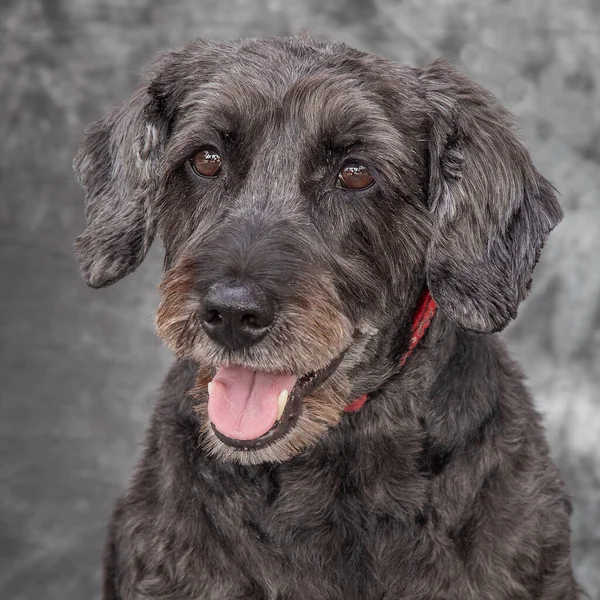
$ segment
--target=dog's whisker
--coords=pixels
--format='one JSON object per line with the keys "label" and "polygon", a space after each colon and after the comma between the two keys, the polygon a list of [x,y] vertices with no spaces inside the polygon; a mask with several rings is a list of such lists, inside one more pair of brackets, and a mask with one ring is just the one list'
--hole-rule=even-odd
{"label": "dog's whisker", "polygon": [[193,317],[193,313],[191,313],[184,322],[179,334],[177,337],[175,345],[179,348],[182,344],[182,343],[187,336],[190,325]]}

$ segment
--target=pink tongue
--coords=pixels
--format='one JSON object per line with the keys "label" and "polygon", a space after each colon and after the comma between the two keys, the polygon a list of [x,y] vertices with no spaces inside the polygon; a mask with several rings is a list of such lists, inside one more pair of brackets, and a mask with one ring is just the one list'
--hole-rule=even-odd
{"label": "pink tongue", "polygon": [[296,376],[282,374],[259,372],[240,367],[227,367],[221,366],[213,379],[209,395],[208,410],[210,421],[221,434],[232,439],[245,440],[252,440],[268,432],[278,420],[278,398],[283,390],[291,391],[296,382]]}

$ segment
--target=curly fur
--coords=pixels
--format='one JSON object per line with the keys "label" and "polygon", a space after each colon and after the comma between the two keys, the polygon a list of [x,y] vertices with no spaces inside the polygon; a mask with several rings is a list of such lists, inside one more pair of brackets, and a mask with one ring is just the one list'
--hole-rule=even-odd
{"label": "curly fur", "polygon": [[[83,275],[94,288],[112,283],[138,267],[157,231],[165,246],[165,274],[156,330],[179,358],[168,376],[153,415],[144,452],[130,486],[117,503],[109,529],[105,566],[105,600],[211,599],[301,600],[565,600],[579,597],[570,562],[570,504],[521,373],[493,332],[504,329],[527,293],[542,244],[563,216],[551,186],[538,172],[514,132],[512,117],[489,94],[443,60],[416,70],[333,43],[321,43],[302,37],[230,42],[199,41],[161,56],[151,69],[150,80],[130,100],[88,130],[74,165],[86,192],[87,228],[75,244]],[[302,374],[322,368],[343,351],[345,356],[333,376],[304,399],[299,420],[286,435],[267,447],[250,451],[230,447],[212,433],[206,410],[206,387],[218,365],[231,364]],[[208,337],[198,321],[204,292],[216,281],[251,280],[277,301],[278,314],[271,332],[254,347],[226,350]],[[397,362],[408,346],[412,314],[425,285],[440,307],[428,332],[403,368]],[[377,184],[361,192],[342,191],[334,185],[340,168],[349,158],[369,165]],[[220,176],[208,182],[193,175],[187,162],[193,151],[205,145],[217,146],[225,162]],[[344,413],[344,407],[362,393],[370,397],[357,414]]]}

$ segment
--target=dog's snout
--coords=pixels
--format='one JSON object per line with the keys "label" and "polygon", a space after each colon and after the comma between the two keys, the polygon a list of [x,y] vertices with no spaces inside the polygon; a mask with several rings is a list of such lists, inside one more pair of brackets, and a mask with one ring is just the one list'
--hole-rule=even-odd
{"label": "dog's snout", "polygon": [[275,303],[264,291],[257,286],[237,282],[225,283],[220,282],[211,286],[204,297],[204,305],[202,325],[206,332],[213,340],[230,348],[235,349],[255,344],[265,336],[273,323],[275,316]]}

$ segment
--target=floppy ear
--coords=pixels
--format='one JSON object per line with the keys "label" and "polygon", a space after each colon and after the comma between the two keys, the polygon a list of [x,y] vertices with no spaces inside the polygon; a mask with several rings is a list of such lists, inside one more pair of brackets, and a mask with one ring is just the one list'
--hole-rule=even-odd
{"label": "floppy ear", "polygon": [[167,142],[173,122],[186,95],[210,79],[220,64],[231,54],[230,44],[199,39],[182,48],[160,54],[149,68],[150,78],[148,84],[137,91],[130,100],[117,107],[103,119],[93,124],[86,130],[83,141],[74,161],[74,167],[86,194],[86,229],[75,241],[75,252],[84,278],[90,286],[98,288],[114,283],[135,269],[144,258],[153,240],[156,227],[153,211],[155,198],[159,190],[162,173],[161,154]]}
{"label": "floppy ear", "polygon": [[551,185],[536,170],[527,151],[515,136],[513,117],[499,106],[492,95],[455,70],[447,61],[439,60],[418,74],[429,113],[429,207],[434,219],[435,232],[428,251],[426,266],[428,284],[434,298],[442,311],[461,327],[478,332],[493,332],[501,330],[516,316],[519,303],[525,298],[530,288],[533,270],[547,236],[563,217]]}
{"label": "floppy ear", "polygon": [[109,115],[87,128],[83,141],[74,161],[74,167],[86,194],[86,229],[75,241],[75,251],[83,277],[90,286],[98,288],[111,284],[133,271],[142,261],[153,240],[155,229],[152,208],[159,181],[159,156],[167,136],[167,124],[155,108],[153,99],[145,86],[136,92],[130,100],[115,108]]}
{"label": "floppy ear", "polygon": [[82,143],[74,161],[74,168],[85,191],[86,199],[86,229],[75,241],[75,251],[83,277],[90,286],[98,288],[114,283],[138,267],[144,258],[153,240],[156,228],[153,209],[161,178],[161,155],[166,143],[179,106],[188,92],[211,77],[217,63],[216,58],[223,55],[223,44],[198,39],[181,49],[161,53],[148,68],[149,82],[138,90],[130,100],[118,106],[103,119],[86,128]]}

